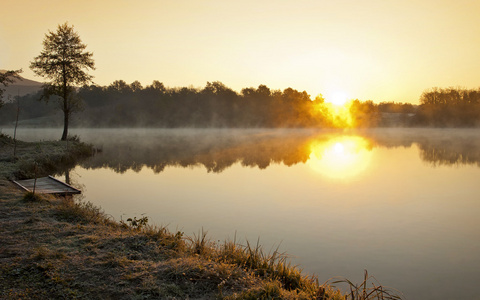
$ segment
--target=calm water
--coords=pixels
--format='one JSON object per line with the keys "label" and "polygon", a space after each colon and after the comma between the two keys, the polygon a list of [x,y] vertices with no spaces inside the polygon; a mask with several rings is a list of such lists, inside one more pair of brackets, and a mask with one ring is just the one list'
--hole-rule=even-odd
{"label": "calm water", "polygon": [[[365,268],[383,284],[401,290],[408,299],[477,299],[480,272],[480,130],[401,129],[383,129],[345,132],[298,130],[150,130],[73,129],[71,133],[80,135],[83,140],[93,143],[103,151],[69,172],[73,182],[83,188],[85,200],[93,202],[117,219],[146,215],[151,223],[167,225],[173,231],[179,230],[188,235],[198,234],[202,227],[213,240],[237,239],[241,244],[247,239],[255,244],[258,237],[267,250],[277,246],[291,255],[294,264],[298,264],[308,273],[317,275],[322,282],[334,276],[343,276],[360,283]],[[61,137],[61,129],[20,130],[18,137],[26,141]]]}

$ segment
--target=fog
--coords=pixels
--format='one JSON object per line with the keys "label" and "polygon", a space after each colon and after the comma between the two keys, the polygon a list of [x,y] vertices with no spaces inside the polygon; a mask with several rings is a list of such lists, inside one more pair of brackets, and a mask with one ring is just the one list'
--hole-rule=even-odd
{"label": "fog", "polygon": [[[237,163],[250,167],[263,169],[272,164],[282,164],[288,166],[304,163],[310,158],[312,143],[321,144],[342,135],[357,136],[366,139],[368,150],[379,147],[393,148],[418,146],[420,159],[433,166],[480,165],[480,130],[476,129],[391,129],[339,130],[289,129],[174,129],[73,129],[71,133],[77,135],[85,142],[92,143],[98,152],[90,159],[80,164],[86,168],[109,168],[117,172],[122,173],[128,170],[139,171],[144,167],[152,169],[156,173],[162,172],[167,166],[192,167],[203,167],[209,172],[221,172]],[[59,129],[20,129],[17,134],[18,138],[31,141],[57,138]],[[8,129],[2,132],[9,133]]]}

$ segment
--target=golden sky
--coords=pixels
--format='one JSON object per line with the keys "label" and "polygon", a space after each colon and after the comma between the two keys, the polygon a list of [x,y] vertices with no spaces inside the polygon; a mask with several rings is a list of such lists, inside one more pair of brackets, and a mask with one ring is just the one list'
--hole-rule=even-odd
{"label": "golden sky", "polygon": [[342,93],[361,100],[417,102],[423,90],[436,86],[441,87],[456,86],[468,88],[480,88],[480,1],[476,0],[287,0],[245,0],[239,1],[217,0],[46,0],[16,0],[2,2],[0,22],[0,69],[23,69],[25,78],[43,81],[29,70],[30,61],[41,52],[44,35],[50,30],[55,31],[58,24],[69,22],[88,46],[87,50],[93,52],[97,69],[91,72],[97,85],[107,85],[115,80],[122,79],[129,83],[139,80],[144,86],[157,79],[170,87],[185,86],[204,87],[207,81],[220,81],[238,92],[245,87],[256,87],[262,83],[273,89],[292,88],[309,93],[313,98],[320,93],[327,97],[335,93]]}

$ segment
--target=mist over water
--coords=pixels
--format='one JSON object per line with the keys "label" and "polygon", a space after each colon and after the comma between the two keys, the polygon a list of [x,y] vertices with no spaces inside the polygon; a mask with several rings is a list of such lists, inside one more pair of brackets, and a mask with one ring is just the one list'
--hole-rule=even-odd
{"label": "mist over water", "polygon": [[[392,129],[325,130],[311,129],[147,129],[85,129],[73,128],[70,133],[80,136],[81,140],[92,144],[102,152],[81,165],[88,168],[110,167],[121,173],[130,169],[138,171],[144,167],[151,168],[158,174],[167,166],[177,166],[190,167],[203,165],[210,172],[220,172],[237,162],[247,166],[255,166],[263,169],[272,164],[280,163],[289,166],[300,163],[306,163],[311,157],[311,153],[316,151],[312,148],[312,144],[327,144],[341,137],[362,137],[362,147],[369,151],[375,148],[410,148],[415,146],[419,148],[419,156],[425,162],[433,166],[472,165],[480,166],[480,129]],[[19,129],[18,138],[27,141],[51,140],[58,139],[60,129]],[[1,131],[10,134],[13,129],[6,128]]]}
{"label": "mist over water", "polygon": [[[236,130],[218,129],[198,130],[176,129],[73,129],[71,134],[78,134],[82,140],[93,143],[100,152],[69,172],[75,184],[83,187],[85,200],[100,206],[116,219],[146,215],[150,222],[169,225],[170,230],[180,230],[191,236],[203,228],[214,241],[236,237],[239,242],[260,240],[267,250],[280,244],[280,250],[290,253],[294,264],[298,264],[308,273],[318,275],[320,282],[334,276],[345,276],[354,282],[360,282],[365,268],[383,284],[403,291],[407,299],[464,299],[477,297],[476,287],[480,277],[480,242],[478,238],[480,203],[478,197],[480,193],[480,131],[476,129],[378,129],[344,131],[291,129],[287,130]],[[22,140],[58,139],[61,129],[20,130],[16,135]]]}

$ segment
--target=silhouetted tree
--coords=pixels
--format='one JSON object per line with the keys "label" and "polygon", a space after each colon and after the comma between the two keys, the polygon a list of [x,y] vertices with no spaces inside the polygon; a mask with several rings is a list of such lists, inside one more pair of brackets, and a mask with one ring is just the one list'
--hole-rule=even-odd
{"label": "silhouetted tree", "polygon": [[2,72],[0,72],[0,84],[4,86],[0,88],[0,108],[4,105],[3,99],[3,94],[5,90],[5,87],[9,85],[7,84],[13,83],[16,79],[20,79],[19,75],[18,74],[22,72],[21,68],[20,70],[13,70]]}
{"label": "silhouetted tree", "polygon": [[140,82],[139,81],[135,81],[130,84],[131,91],[132,90],[134,92],[142,90],[143,88]]}
{"label": "silhouetted tree", "polygon": [[75,86],[87,84],[92,81],[93,76],[87,74],[85,70],[94,69],[94,62],[92,58],[93,53],[84,51],[86,47],[82,42],[78,34],[74,30],[73,26],[69,26],[67,22],[58,26],[56,32],[49,31],[43,42],[43,49],[40,55],[34,58],[34,62],[31,62],[30,68],[38,75],[45,77],[51,81],[44,85],[44,97],[47,101],[53,95],[59,96],[60,102],[60,107],[64,114],[64,129],[61,140],[66,140],[68,135],[69,118],[71,114],[80,108],[81,102],[75,91]]}
{"label": "silhouetted tree", "polygon": [[166,89],[163,83],[157,80],[154,80],[151,85],[147,86],[146,89],[149,90],[153,90],[158,92],[163,93],[167,90]]}
{"label": "silhouetted tree", "polygon": [[130,92],[132,91],[130,86],[123,80],[117,80],[110,84],[111,85],[107,88],[111,91],[123,93]]}

